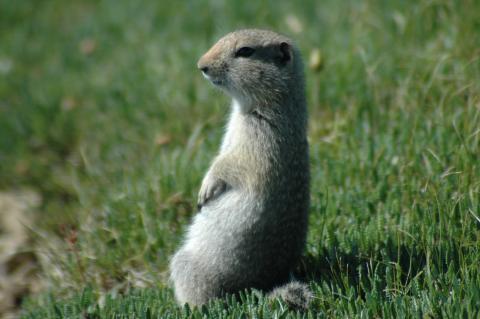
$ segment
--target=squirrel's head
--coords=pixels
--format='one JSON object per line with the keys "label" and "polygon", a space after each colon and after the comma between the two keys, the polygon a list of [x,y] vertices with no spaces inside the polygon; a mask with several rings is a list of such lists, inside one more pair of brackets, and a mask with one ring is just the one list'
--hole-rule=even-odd
{"label": "squirrel's head", "polygon": [[303,89],[303,69],[299,52],[293,45],[289,38],[271,31],[252,29],[247,29],[230,33],[223,37],[198,60],[198,67],[206,78],[225,91],[235,99],[239,101],[242,106],[247,109],[263,105],[270,105],[275,102],[280,102],[288,96],[296,95],[295,89]]}

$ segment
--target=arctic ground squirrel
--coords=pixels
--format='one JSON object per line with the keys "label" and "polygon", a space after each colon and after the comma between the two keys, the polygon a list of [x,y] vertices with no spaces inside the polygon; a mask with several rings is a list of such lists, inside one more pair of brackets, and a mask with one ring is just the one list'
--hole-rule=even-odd
{"label": "arctic ground squirrel", "polygon": [[301,257],[306,242],[309,202],[309,161],[307,135],[307,115],[302,58],[299,51],[289,38],[268,30],[247,29],[233,32],[220,39],[198,62],[198,68],[208,80],[232,97],[231,114],[219,153],[214,160],[204,178],[198,196],[198,211],[187,231],[183,244],[171,259],[170,271],[176,299],[180,304],[203,305],[211,299],[253,288],[268,292],[270,297],[279,297],[295,307],[306,308],[311,297],[308,285],[292,280],[291,273]]}

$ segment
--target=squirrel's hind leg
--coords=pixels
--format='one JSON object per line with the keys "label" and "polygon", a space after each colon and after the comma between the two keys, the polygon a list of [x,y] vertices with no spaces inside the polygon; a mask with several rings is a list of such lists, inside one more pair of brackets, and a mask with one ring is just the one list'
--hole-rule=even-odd
{"label": "squirrel's hind leg", "polygon": [[191,306],[200,305],[207,303],[209,299],[220,296],[221,293],[220,288],[215,286],[215,280],[208,280],[211,279],[207,270],[198,258],[192,254],[181,249],[173,256],[170,265],[170,279],[173,283],[175,294],[175,298],[180,305],[187,303]]}

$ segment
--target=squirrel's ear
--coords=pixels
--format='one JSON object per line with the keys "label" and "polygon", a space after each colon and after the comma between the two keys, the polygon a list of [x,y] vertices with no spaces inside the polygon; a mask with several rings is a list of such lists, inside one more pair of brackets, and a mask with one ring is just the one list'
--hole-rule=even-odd
{"label": "squirrel's ear", "polygon": [[290,45],[286,42],[282,42],[279,47],[281,55],[280,60],[280,61],[282,64],[286,64],[288,62],[292,59],[292,49]]}

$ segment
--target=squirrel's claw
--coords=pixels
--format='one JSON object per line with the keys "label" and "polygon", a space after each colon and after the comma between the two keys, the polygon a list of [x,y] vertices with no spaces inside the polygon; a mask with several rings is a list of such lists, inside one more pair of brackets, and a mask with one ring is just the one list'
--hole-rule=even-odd
{"label": "squirrel's claw", "polygon": [[197,207],[199,211],[207,202],[216,198],[222,194],[227,189],[227,184],[221,179],[206,178],[202,184],[198,196]]}

